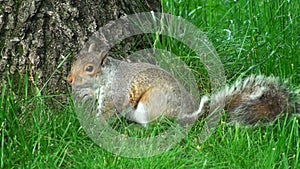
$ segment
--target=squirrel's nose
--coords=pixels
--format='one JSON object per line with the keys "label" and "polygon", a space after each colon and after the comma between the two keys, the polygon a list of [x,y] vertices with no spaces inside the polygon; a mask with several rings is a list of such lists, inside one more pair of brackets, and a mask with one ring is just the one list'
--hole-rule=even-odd
{"label": "squirrel's nose", "polygon": [[68,85],[72,85],[74,79],[72,75],[68,75],[67,80],[67,82],[70,84]]}

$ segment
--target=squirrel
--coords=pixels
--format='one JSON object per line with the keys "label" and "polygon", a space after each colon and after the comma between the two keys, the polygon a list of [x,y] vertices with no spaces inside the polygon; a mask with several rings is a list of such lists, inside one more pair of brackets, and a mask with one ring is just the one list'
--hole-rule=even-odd
{"label": "squirrel", "polygon": [[95,99],[97,103],[97,116],[100,116],[107,120],[113,116],[116,112],[137,123],[145,125],[155,120],[163,115],[168,118],[176,119],[181,125],[186,125],[193,124],[197,119],[207,117],[220,107],[226,112],[228,123],[246,126],[253,126],[263,124],[267,124],[273,121],[282,114],[293,114],[295,111],[300,112],[299,102],[295,99],[296,93],[290,91],[279,79],[272,76],[268,77],[261,75],[251,75],[242,80],[238,80],[231,86],[226,86],[221,90],[208,96],[202,96],[199,107],[191,95],[170,73],[156,65],[141,62],[133,63],[118,60],[108,56],[106,49],[99,52],[95,51],[95,44],[90,44],[88,51],[82,51],[72,66],[66,81],[72,86],[72,94],[77,101],[85,102],[90,99]]}

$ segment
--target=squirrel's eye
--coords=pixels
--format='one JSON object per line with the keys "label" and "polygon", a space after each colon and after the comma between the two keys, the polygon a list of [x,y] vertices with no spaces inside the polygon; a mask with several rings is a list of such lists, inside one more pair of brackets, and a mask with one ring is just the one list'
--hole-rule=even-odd
{"label": "squirrel's eye", "polygon": [[94,67],[90,65],[86,67],[85,70],[85,71],[90,72],[92,72],[94,69]]}

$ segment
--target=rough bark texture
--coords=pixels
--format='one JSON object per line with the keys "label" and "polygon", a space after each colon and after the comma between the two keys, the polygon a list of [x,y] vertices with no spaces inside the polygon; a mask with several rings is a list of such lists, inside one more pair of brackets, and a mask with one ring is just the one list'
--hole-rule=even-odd
{"label": "rough bark texture", "polygon": [[[47,94],[52,93],[66,93],[67,87],[65,79],[76,54],[77,54],[91,35],[110,20],[114,20],[126,14],[153,10],[156,11],[160,9],[160,2],[157,0],[97,0],[77,1],[67,0],[61,1],[43,0],[25,0],[21,1],[11,0],[0,0],[0,47],[1,51],[0,58],[0,78],[1,82],[0,86],[7,83],[7,76],[15,83],[24,76],[27,70],[31,82],[41,89],[46,84],[42,92]],[[136,45],[134,41],[131,41],[126,44],[126,49],[130,48]]]}

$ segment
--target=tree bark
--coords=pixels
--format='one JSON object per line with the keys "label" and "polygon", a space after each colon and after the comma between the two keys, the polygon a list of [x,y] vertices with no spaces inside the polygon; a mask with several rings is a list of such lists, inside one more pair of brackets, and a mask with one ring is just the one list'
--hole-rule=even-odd
{"label": "tree bark", "polygon": [[[0,0],[0,47],[1,51],[0,58],[0,74],[1,86],[8,83],[8,78],[15,84],[19,83],[25,76],[27,71],[31,82],[45,94],[56,93],[66,93],[67,87],[65,79],[75,58],[74,56],[77,54],[91,35],[110,20],[114,20],[126,14],[132,14],[137,12],[154,11],[160,10],[160,4],[159,0],[95,0],[79,1],[65,0],[61,1],[43,0],[25,0],[21,1],[9,0]],[[126,43],[126,50],[136,45],[134,40]]]}

